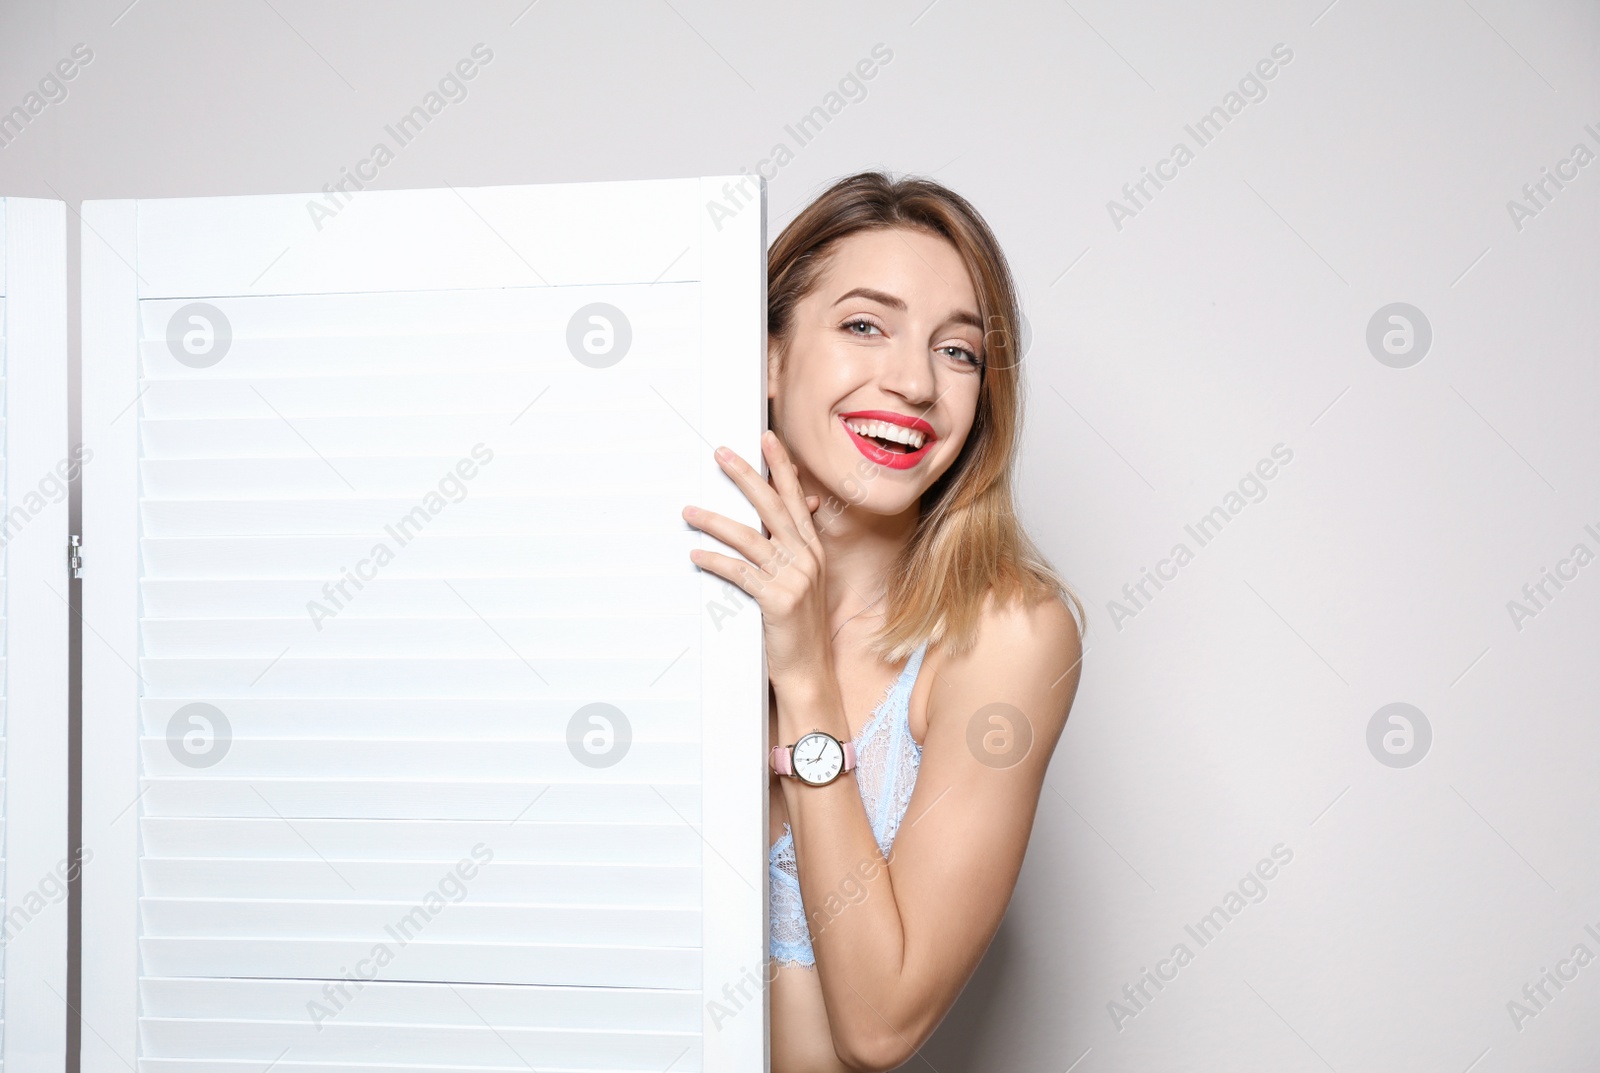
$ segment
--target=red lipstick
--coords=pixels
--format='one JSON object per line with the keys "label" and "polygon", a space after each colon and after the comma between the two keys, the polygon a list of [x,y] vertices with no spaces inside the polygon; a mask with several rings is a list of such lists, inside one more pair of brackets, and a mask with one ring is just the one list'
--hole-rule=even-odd
{"label": "red lipstick", "polygon": [[[930,451],[937,438],[931,425],[921,418],[880,410],[868,410],[840,414],[841,424],[859,451],[871,461],[889,468],[899,470],[909,469],[917,465]],[[879,421],[918,431],[924,435],[924,442],[920,448],[904,453],[891,451],[850,429],[847,420],[866,421]]]}

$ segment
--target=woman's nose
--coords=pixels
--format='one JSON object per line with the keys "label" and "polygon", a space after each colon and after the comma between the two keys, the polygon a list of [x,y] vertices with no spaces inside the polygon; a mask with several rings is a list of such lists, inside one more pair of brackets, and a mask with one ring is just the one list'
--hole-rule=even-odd
{"label": "woman's nose", "polygon": [[932,359],[933,355],[924,348],[906,346],[893,348],[880,374],[880,384],[884,389],[900,396],[910,403],[926,404],[933,400],[934,382]]}

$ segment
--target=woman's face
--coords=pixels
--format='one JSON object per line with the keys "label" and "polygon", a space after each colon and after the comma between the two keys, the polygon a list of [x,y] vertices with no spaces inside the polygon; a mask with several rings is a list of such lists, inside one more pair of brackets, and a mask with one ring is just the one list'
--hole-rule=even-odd
{"label": "woman's face", "polygon": [[789,350],[780,375],[775,349],[769,353],[769,384],[774,426],[797,463],[809,492],[831,492],[841,501],[876,514],[897,515],[914,506],[925,491],[957,458],[973,423],[979,391],[983,336],[974,287],[955,247],[946,240],[919,230],[897,228],[854,233],[840,242],[813,291],[798,303],[793,320]]}

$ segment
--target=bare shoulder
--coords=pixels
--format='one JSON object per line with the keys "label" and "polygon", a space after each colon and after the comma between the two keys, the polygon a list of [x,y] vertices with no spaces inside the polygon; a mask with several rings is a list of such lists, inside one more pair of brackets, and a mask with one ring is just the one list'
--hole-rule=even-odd
{"label": "bare shoulder", "polygon": [[930,716],[943,707],[965,712],[982,698],[1008,703],[1027,712],[1035,731],[1053,742],[1064,726],[1079,683],[1083,655],[1081,631],[1071,609],[1061,597],[1050,596],[1029,604],[1019,598],[1003,604],[992,597],[986,601],[973,646],[965,653],[942,653],[936,687],[930,699]]}

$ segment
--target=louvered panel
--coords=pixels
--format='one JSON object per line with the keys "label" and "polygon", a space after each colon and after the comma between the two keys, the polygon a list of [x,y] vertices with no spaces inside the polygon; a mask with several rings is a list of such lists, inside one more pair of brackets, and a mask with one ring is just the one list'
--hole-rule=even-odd
{"label": "louvered panel", "polygon": [[[315,495],[320,498],[410,495],[410,510],[420,507],[418,496],[450,473],[465,450],[454,456],[387,458],[326,456],[318,458],[218,459],[158,459],[141,464],[142,487],[148,501],[207,498],[224,500]],[[620,495],[674,488],[688,495],[695,489],[694,472],[697,460],[670,454],[571,449],[540,452],[509,458],[503,450],[493,473],[499,488],[511,488],[531,498],[582,493]],[[664,529],[687,530],[674,511],[655,517]],[[464,498],[468,488],[458,479],[459,495],[452,493],[450,499]]]}
{"label": "louvered panel", "polygon": [[[141,987],[146,1032],[166,1053],[249,1055],[200,1063],[194,1059],[144,1062],[145,1069],[258,1071],[288,1050],[298,1058],[281,1062],[293,1069],[349,1069],[352,1055],[362,1069],[457,1069],[471,1057],[470,1068],[483,1070],[551,1068],[561,1053],[561,1069],[636,1069],[645,1056],[659,1059],[653,1069],[681,1069],[697,1051],[700,1011],[695,995],[662,989],[576,988],[350,981],[194,980],[147,977]],[[369,1065],[384,1046],[403,1033],[406,1063]],[[625,1034],[611,1027],[622,1021],[634,1026]],[[499,1042],[495,1033],[516,1044],[515,1053]],[[664,1053],[649,1048],[670,1045]]]}
{"label": "louvered panel", "polygon": [[[382,442],[393,420],[383,415],[312,415],[299,417],[292,428],[269,412],[225,418],[147,418],[142,424],[146,459],[202,457],[221,458],[302,458],[306,446],[300,435],[334,455],[351,456]],[[545,442],[569,442],[577,438],[603,435],[605,445],[613,449],[649,447],[681,432],[684,419],[661,405],[636,408],[619,420],[611,403],[583,410],[580,397],[568,397],[564,408],[543,405],[560,401],[547,391],[538,397],[538,423],[514,415],[513,427]],[[482,422],[476,414],[437,413],[408,417],[406,437],[399,443],[385,443],[396,454],[436,455],[449,452],[475,435]]]}
{"label": "louvered panel", "polygon": [[[360,616],[354,613],[321,622],[318,641],[323,658],[401,656],[468,657],[481,650],[483,622],[468,612],[453,618]],[[549,658],[577,658],[613,646],[639,650],[670,651],[672,640],[692,636],[698,625],[694,615],[644,616],[630,619],[538,618],[501,618],[495,623],[498,634],[515,651],[537,651]],[[141,629],[146,654],[157,657],[170,653],[191,652],[231,657],[274,656],[303,635],[307,616],[304,611],[294,618],[200,618],[148,620]]]}
{"label": "louvered panel", "polygon": [[[418,938],[396,947],[391,961],[371,966],[381,979],[402,981],[471,980],[476,982],[611,987],[658,987],[696,990],[700,985],[700,956],[694,948],[521,943],[502,939],[477,943],[455,942]],[[265,977],[315,980],[343,978],[347,967],[372,958],[374,943],[368,938],[322,939],[277,935],[267,938],[183,938],[141,937],[138,947],[147,973],[207,977]]]}
{"label": "louvered panel", "polygon": [[[296,198],[251,198],[103,204],[94,230],[124,249],[87,267],[86,424],[106,441],[101,491],[86,487],[85,511],[118,535],[101,603],[85,603],[107,622],[103,695],[85,700],[104,719],[86,753],[86,827],[107,849],[86,887],[85,918],[104,910],[85,955],[106,954],[114,982],[85,990],[85,1016],[113,1026],[85,1050],[85,1071],[245,1069],[503,1068],[511,1041],[541,1068],[698,1071],[760,1068],[765,1024],[760,1002],[731,1028],[711,1019],[704,995],[749,976],[765,954],[765,726],[759,612],[688,562],[688,550],[712,543],[681,520],[687,502],[757,521],[709,456],[719,442],[760,458],[763,229],[756,213],[726,231],[703,220],[701,180],[583,186],[363,195],[326,234],[307,235]],[[630,214],[665,198],[672,206],[610,252],[607,270],[561,277],[555,264],[595,265],[592,249],[568,261],[548,243],[579,204]],[[259,291],[239,262],[269,232],[290,246]],[[453,227],[464,195],[502,206],[493,228]],[[552,258],[542,280],[502,256],[519,235]],[[620,361],[584,348],[608,332],[628,342]],[[380,233],[428,233],[429,250],[397,248]]]}
{"label": "louvered panel", "polygon": [[497,861],[517,861],[543,864],[628,862],[635,864],[700,864],[701,839],[693,828],[675,820],[666,801],[657,798],[662,816],[656,824],[629,824],[619,821],[564,821],[549,819],[542,811],[547,796],[560,794],[559,788],[529,795],[521,807],[538,802],[539,817],[521,816],[513,820],[415,820],[404,823],[403,837],[390,838],[393,822],[386,819],[342,818],[301,818],[292,826],[282,823],[265,804],[253,815],[241,810],[235,818],[156,816],[142,819],[140,830],[146,857],[176,858],[188,855],[217,860],[222,868],[229,860],[270,859],[307,859],[305,845],[308,840],[328,859],[377,860],[449,860],[460,845],[494,840]]}
{"label": "louvered panel", "polygon": [[248,783],[226,779],[145,779],[138,800],[148,816],[238,817],[273,816],[296,820],[320,818],[373,818],[389,820],[438,819],[466,821],[496,819],[507,824],[526,814],[538,822],[646,824],[696,823],[702,812],[696,785],[685,783],[674,784],[661,778],[648,786],[592,782],[546,784],[532,788],[523,780],[503,782],[448,780],[427,781],[378,778],[305,779],[279,777],[251,779]]}
{"label": "louvered panel", "polygon": [[[293,736],[429,737],[446,741],[503,740],[526,732],[528,725],[548,725],[548,721],[570,715],[565,706],[552,700],[474,699],[472,720],[460,720],[458,702],[434,698],[364,699],[312,699],[236,698],[230,702],[230,718],[236,731],[246,736]],[[651,721],[674,739],[698,737],[698,711],[692,700],[655,696],[653,691],[630,698],[630,703],[646,705]],[[163,734],[180,701],[145,701],[140,705],[143,735]]]}
{"label": "louvered panel", "polygon": [[[229,376],[268,380],[302,377],[324,378],[367,374],[439,376],[441,368],[467,373],[514,373],[528,369],[527,339],[534,335],[563,335],[568,314],[553,307],[516,307],[499,304],[499,296],[488,292],[392,294],[399,308],[381,307],[351,308],[341,296],[305,296],[275,317],[270,328],[258,333],[246,324],[235,330],[229,352]],[[635,358],[651,371],[692,370],[698,363],[698,319],[674,292],[674,288],[694,288],[694,283],[675,283],[642,290],[611,287],[573,288],[574,306],[626,296],[630,322],[650,347],[638,351]],[[141,308],[146,319],[162,327],[185,302],[149,300]],[[166,338],[145,338],[140,347],[146,364],[166,357]],[[233,322],[237,311],[248,308],[250,299],[220,298],[211,303]],[[437,329],[441,321],[473,325],[470,336]],[[500,331],[483,326],[483,317],[495,317]],[[178,369],[175,377],[194,375]]]}
{"label": "louvered panel", "polygon": [[[289,1064],[282,1061],[272,1068],[284,1073],[440,1073],[441,1067],[434,1063],[416,1065],[386,1061],[378,1064],[368,1062],[306,1063]],[[140,1073],[260,1073],[264,1063],[259,1059],[220,1060],[148,1059],[140,1063]],[[518,1059],[513,1051],[506,1047],[502,1053],[507,1064],[471,1066],[473,1073],[528,1073],[529,1065]],[[393,1030],[385,1029],[383,1035],[375,1037],[374,1049],[392,1050]],[[550,1070],[545,1073],[564,1073],[560,1070]]]}
{"label": "louvered panel", "polygon": [[[297,860],[292,858],[261,858],[245,860],[147,857],[141,864],[142,887],[149,897],[169,897],[187,892],[195,896],[219,895],[247,889],[260,898],[317,899],[364,897],[389,889],[427,889],[454,861]],[[534,903],[615,905],[642,889],[649,889],[660,907],[696,907],[699,901],[699,861],[681,866],[574,862],[510,862],[502,859],[473,883],[472,893],[489,901],[510,901],[523,897]]]}
{"label": "louvered panel", "polygon": [[701,673],[699,661],[687,655],[675,660],[669,651],[659,656],[629,660],[603,658],[542,660],[514,654],[505,658],[441,659],[408,658],[335,660],[285,655],[278,660],[209,658],[150,658],[142,664],[144,683],[169,695],[190,683],[197,693],[212,696],[268,695],[322,697],[367,694],[382,690],[440,693],[459,697],[516,695],[530,680],[567,694],[612,693],[615,682],[625,682],[627,690],[646,688],[653,681],[668,695],[692,688]]}
{"label": "louvered panel", "polygon": [[[609,386],[603,403],[585,390],[588,385],[580,374],[560,371],[544,376],[526,369],[507,372],[386,378],[375,376],[297,377],[247,383],[239,381],[157,380],[145,384],[139,399],[140,414],[160,418],[258,418],[289,406],[298,417],[336,417],[347,413],[351,396],[362,397],[362,416],[404,419],[415,413],[442,415],[467,413],[502,416],[507,425],[521,424],[536,407],[539,413],[613,414],[620,420],[635,412],[659,413],[666,399],[688,421],[698,427],[698,377],[672,368],[653,374],[648,384],[623,381]],[[391,428],[388,439],[397,439]]]}
{"label": "louvered panel", "polygon": [[[240,360],[232,374],[276,376],[286,372],[439,372],[442,367],[494,368],[528,364],[528,338],[565,335],[572,311],[602,297],[626,294],[628,319],[639,341],[628,353],[651,366],[669,354],[686,363],[699,363],[700,307],[683,303],[680,289],[698,286],[699,276],[691,274],[641,287],[642,279],[563,281],[568,300],[530,303],[510,301],[497,289],[411,290],[404,288],[371,288],[392,298],[392,303],[348,304],[348,292],[303,290],[267,324],[239,320],[235,314],[251,300],[221,291],[209,301],[235,324],[231,335]],[[189,298],[150,298],[141,305],[141,316],[162,329]],[[142,342],[146,363],[166,347],[164,336],[151,340],[148,330]],[[536,281],[521,278],[516,284],[527,287]],[[174,376],[193,375],[190,370],[176,370]],[[287,350],[275,341],[293,340]],[[470,338],[464,338],[460,326],[470,329]]]}
{"label": "louvered panel", "polygon": [[[525,1073],[534,1066],[517,1064],[519,1054],[539,1063],[539,1070],[566,1070],[677,1069],[698,1067],[699,1034],[677,1033],[618,1033],[607,1030],[490,1028],[481,1024],[475,1027],[421,1025],[394,1032],[380,1043],[384,1051],[402,1051],[415,1063],[408,1066],[356,1066],[364,1071],[371,1068],[426,1069],[521,1069]],[[331,1022],[319,1032],[300,1021],[227,1023],[145,1019],[146,1037],[154,1048],[172,1056],[233,1054],[237,1069],[262,1069],[287,1048],[305,1061],[366,1063],[376,1048],[372,1026]],[[149,1063],[147,1069],[207,1069],[216,1067],[185,1062],[181,1064]],[[297,1071],[306,1067],[296,1064],[287,1068]]]}
{"label": "louvered panel", "polygon": [[67,798],[68,605],[70,586],[65,554],[68,536],[68,485],[82,461],[68,445],[65,205],[55,201],[0,198],[0,919],[5,927],[0,943],[0,1069],[60,1069],[65,1063],[65,1024],[60,996],[66,995],[67,885],[77,865],[68,853]]}
{"label": "louvered panel", "polygon": [[[568,741],[410,741],[386,739],[278,738],[247,738],[234,734],[226,759],[228,776],[235,779],[271,778],[288,771],[313,777],[346,775],[409,779],[511,781],[519,777],[539,784],[574,779],[573,760]],[[699,764],[699,742],[655,742],[634,740],[628,753],[645,769],[697,774]],[[188,756],[167,738],[141,740],[145,771],[151,777],[175,777],[187,770]],[[602,769],[586,775],[586,781],[637,785],[638,773]]]}
{"label": "louvered panel", "polygon": [[[388,498],[298,500],[238,497],[225,500],[166,500],[145,502],[142,512],[147,534],[156,538],[188,534],[219,537],[244,522],[257,534],[290,535],[321,535],[379,531],[412,510],[414,503]],[[500,496],[466,500],[449,513],[437,516],[430,524],[430,530],[491,535],[516,535],[541,531],[559,532],[565,518],[584,517],[607,532],[654,533],[664,512],[682,505],[676,497],[641,495],[624,499],[607,495],[574,495],[538,496],[536,512],[529,497]]]}
{"label": "louvered panel", "polygon": [[[416,537],[414,546],[389,537],[395,558],[380,569],[389,576],[448,578],[452,570],[490,577],[560,577],[586,573],[601,574],[611,570],[631,576],[652,578],[678,569],[677,556],[684,556],[699,538],[692,534],[671,532],[646,541],[637,535],[590,531],[570,535],[565,546],[555,534],[531,532],[518,538],[518,549],[528,548],[528,555],[508,556],[506,537],[462,534],[448,544],[432,532]],[[389,534],[385,531],[367,537],[185,537],[147,539],[140,544],[148,569],[162,577],[215,577],[221,579],[257,576],[314,578],[318,583],[303,590],[306,602],[321,597],[320,583],[339,584],[346,569],[360,568],[365,559],[376,565],[373,548]],[[581,536],[582,544],[570,543]]]}
{"label": "louvered panel", "polygon": [[[409,578],[384,575],[366,583],[361,592],[363,614],[453,614],[465,601],[486,617],[500,616],[522,608],[572,602],[581,598],[594,613],[669,614],[700,594],[701,580],[691,576],[656,579],[646,587],[629,575],[578,578],[553,576],[484,579],[459,575],[428,578]],[[142,581],[139,587],[146,613],[153,617],[176,617],[184,613],[214,617],[231,613],[264,616],[305,613],[305,588],[296,579],[168,579]]]}
{"label": "louvered panel", "polygon": [[341,1004],[362,1021],[394,1024],[425,1021],[438,1027],[481,1028],[485,1019],[504,1028],[541,1028],[604,1029],[624,1019],[640,1032],[668,1033],[690,1031],[699,1026],[698,996],[682,991],[620,988],[608,989],[439,983],[415,985],[378,981],[345,982],[345,995],[321,981],[308,990],[302,981],[251,979],[204,980],[148,976],[140,982],[140,999],[147,1017],[171,1020],[186,1016],[236,1022],[250,1020],[287,1022],[306,1017],[308,1003]]}
{"label": "louvered panel", "polygon": [[[435,1063],[415,1065],[389,1061],[377,1064],[366,1062],[355,1063],[343,1062],[290,1063],[282,1062],[270,1067],[284,1073],[440,1073],[442,1067]],[[259,1073],[265,1063],[259,1059],[220,1060],[148,1059],[140,1063],[140,1073]],[[530,1067],[507,1048],[502,1048],[502,1060],[511,1064],[477,1065],[469,1067],[475,1073],[527,1073]],[[383,1034],[375,1037],[374,1049],[386,1052],[393,1049],[393,1031],[386,1028]],[[566,1073],[562,1070],[548,1070],[544,1073]]]}
{"label": "louvered panel", "polygon": [[[252,298],[218,298],[210,303],[234,324],[226,376],[272,381],[299,377],[322,378],[362,375],[439,377],[443,369],[465,374],[492,373],[497,377],[529,369],[527,339],[537,336],[563,336],[571,309],[593,302],[625,298],[630,324],[649,347],[641,346],[630,356],[653,373],[669,369],[689,372],[698,366],[698,311],[674,291],[697,286],[686,282],[646,288],[574,287],[570,304],[537,306],[505,305],[494,292],[390,294],[394,305],[352,306],[339,295],[303,295],[276,315],[268,328],[258,328],[237,314],[248,309]],[[142,317],[162,330],[185,301],[150,301],[141,304]],[[147,366],[168,357],[165,334],[141,340],[142,357]],[[172,375],[216,382],[216,378],[199,370],[177,369]],[[470,335],[438,328],[442,323],[471,325]],[[485,325],[485,318],[495,318],[499,325]]]}
{"label": "louvered panel", "polygon": [[264,932],[301,939],[336,939],[370,943],[391,941],[404,946],[421,937],[432,943],[506,943],[648,947],[691,947],[698,944],[700,925],[698,910],[637,905],[640,887],[622,894],[623,905],[542,905],[529,903],[479,904],[468,895],[458,901],[455,889],[435,907],[396,901],[224,898],[143,898],[140,905],[146,936],[152,939],[203,939]]}

